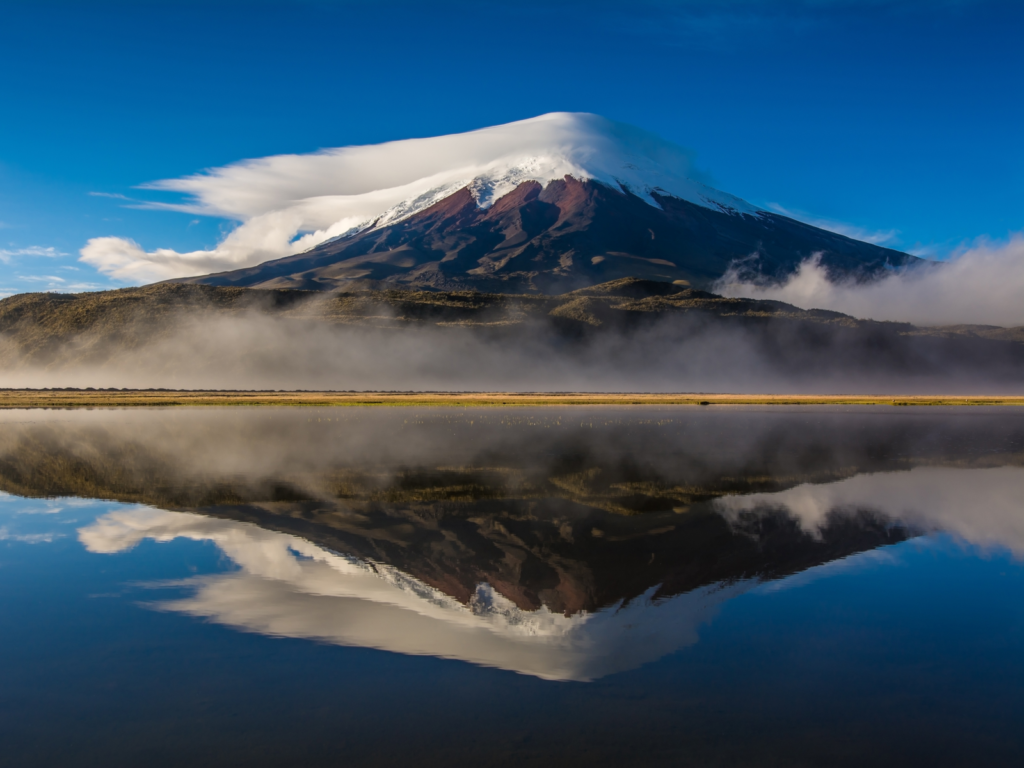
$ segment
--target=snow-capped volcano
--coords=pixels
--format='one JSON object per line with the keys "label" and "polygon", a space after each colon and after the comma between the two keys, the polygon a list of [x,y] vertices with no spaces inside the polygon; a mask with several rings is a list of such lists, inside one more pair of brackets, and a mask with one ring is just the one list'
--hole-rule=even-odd
{"label": "snow-capped volcano", "polygon": [[[399,202],[360,223],[366,225],[385,226],[399,222],[466,187],[481,208],[486,208],[525,182],[547,183],[567,177],[600,183],[617,191],[625,189],[657,208],[661,207],[651,193],[669,195],[706,207],[731,213],[758,213],[757,209],[740,199],[692,179],[693,170],[690,155],[681,148],[637,128],[588,113],[554,113],[462,134],[332,150],[332,158],[338,161],[340,174],[357,178],[371,189],[350,197],[354,209],[379,207],[386,198],[402,196]],[[403,182],[387,189],[398,168]]]}
{"label": "snow-capped volcano", "polygon": [[453,135],[330,149],[308,155],[283,155],[242,162],[194,176],[151,184],[148,188],[191,194],[190,210],[246,220],[280,210],[281,200],[302,201],[303,230],[315,229],[307,243],[373,224],[384,226],[403,220],[461,189],[468,188],[481,208],[486,208],[524,182],[546,183],[569,176],[581,181],[596,181],[617,190],[624,188],[657,207],[652,191],[670,195],[699,205],[732,212],[755,213],[757,209],[740,199],[692,180],[691,157],[685,150],[648,132],[592,114],[563,112]]}
{"label": "snow-capped volcano", "polygon": [[132,279],[211,274],[188,281],[223,285],[330,289],[362,282],[432,288],[468,287],[496,291],[562,291],[630,275],[709,288],[736,260],[758,255],[767,274],[787,275],[809,256],[820,253],[823,266],[842,272],[869,272],[913,258],[821,230],[760,209],[702,182],[687,151],[648,132],[592,114],[556,113],[460,134],[249,160],[179,179],[152,183],[147,188],[185,194],[186,202],[156,206],[230,218],[242,223],[214,249],[183,254],[165,249],[147,252],[131,241],[98,237],[82,250],[84,260],[115,276]]}

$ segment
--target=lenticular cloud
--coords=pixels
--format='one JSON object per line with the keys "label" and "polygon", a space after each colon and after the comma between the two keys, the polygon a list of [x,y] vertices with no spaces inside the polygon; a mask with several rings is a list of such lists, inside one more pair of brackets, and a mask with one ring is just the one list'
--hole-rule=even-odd
{"label": "lenticular cloud", "polygon": [[184,203],[146,203],[145,207],[224,217],[241,224],[213,249],[183,253],[167,249],[148,251],[132,241],[114,237],[94,238],[81,251],[82,259],[107,275],[135,283],[242,268],[307,250],[326,240],[370,227],[395,223],[468,186],[483,208],[525,181],[547,182],[567,175],[627,189],[656,206],[650,192],[655,189],[715,209],[751,213],[757,210],[744,201],[695,181],[689,152],[644,131],[591,114],[554,113],[527,120],[456,135],[332,149],[305,155],[283,155],[245,161],[183,178],[150,183],[144,188],[187,195]]}
{"label": "lenticular cloud", "polygon": [[716,285],[716,291],[726,296],[783,301],[807,309],[829,309],[862,318],[906,322],[922,325],[985,324],[1004,326],[1024,326],[1024,235],[1019,234],[1003,245],[984,243],[962,251],[946,262],[935,262],[889,274],[878,280],[862,283],[851,280],[831,281],[817,257],[808,258],[786,282],[774,284],[743,276],[736,270],[729,271]]}

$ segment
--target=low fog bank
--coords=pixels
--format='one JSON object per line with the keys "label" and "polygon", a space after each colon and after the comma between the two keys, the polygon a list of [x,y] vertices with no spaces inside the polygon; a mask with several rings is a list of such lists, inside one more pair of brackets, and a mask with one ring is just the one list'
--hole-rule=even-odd
{"label": "low fog bank", "polygon": [[827,309],[874,320],[905,322],[929,326],[976,324],[1016,327],[1024,325],[1024,235],[1019,234],[1003,245],[983,244],[960,253],[950,260],[891,273],[877,281],[862,283],[851,280],[832,282],[818,254],[804,262],[790,278],[781,284],[768,282],[744,271],[742,264],[727,273],[715,286],[715,292],[726,296],[782,301],[806,309]]}
{"label": "low fog bank", "polygon": [[[61,470],[89,477],[113,475],[119,488],[143,488],[148,500],[172,487],[189,488],[201,483],[228,484],[243,498],[285,481],[315,498],[330,498],[337,472],[363,468],[382,489],[406,472],[455,467],[454,483],[467,482],[458,472],[474,468],[515,467],[522,473],[498,473],[492,481],[515,484],[527,479],[601,470],[587,482],[654,481],[669,488],[721,483],[722,478],[754,477],[761,488],[766,478],[835,477],[859,471],[906,468],[917,462],[963,465],[978,461],[1011,461],[1024,443],[1024,413],[1019,409],[979,408],[969,411],[942,409],[775,407],[752,408],[580,407],[564,408],[269,408],[0,410],[0,482],[11,481],[2,490],[37,495],[68,495],[72,488],[50,486]],[[430,474],[432,487],[442,481]]]}
{"label": "low fog bank", "polygon": [[0,387],[51,387],[404,391],[542,391],[800,393],[1024,393],[1024,358],[1018,344],[976,339],[906,336],[889,327],[851,328],[839,324],[750,319],[732,321],[696,315],[668,318],[631,330],[591,329],[567,332],[543,321],[470,327],[425,325],[367,327],[250,312],[229,315],[206,312],[182,314],[152,326],[152,332],[110,333],[77,337],[32,359],[19,353],[10,339],[0,339]]}

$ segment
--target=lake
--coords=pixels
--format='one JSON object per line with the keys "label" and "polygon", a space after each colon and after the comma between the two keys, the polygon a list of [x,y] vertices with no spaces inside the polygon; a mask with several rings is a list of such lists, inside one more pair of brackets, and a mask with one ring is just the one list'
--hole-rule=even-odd
{"label": "lake", "polygon": [[1021,766],[1024,757],[1024,408],[607,406],[515,408],[166,408],[0,411],[0,766],[274,765]]}

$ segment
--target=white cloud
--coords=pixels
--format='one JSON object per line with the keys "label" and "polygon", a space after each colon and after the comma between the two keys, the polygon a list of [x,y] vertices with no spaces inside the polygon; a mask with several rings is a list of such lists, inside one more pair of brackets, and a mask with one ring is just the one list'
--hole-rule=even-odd
{"label": "white cloud", "polygon": [[813,308],[834,310],[862,318],[916,323],[921,325],[986,324],[1004,326],[1024,326],[1024,235],[1018,234],[1004,244],[981,243],[958,253],[946,262],[937,262],[891,273],[875,281],[860,284],[851,280],[832,282],[817,257],[808,260],[783,284],[769,284],[760,280],[752,280],[732,271],[720,280],[715,289],[726,296],[778,300],[807,309]]}
{"label": "white cloud", "polygon": [[61,256],[66,256],[70,255],[51,246],[30,246],[27,248],[19,248],[12,251],[0,251],[0,254],[7,256],[44,256],[52,259]]}
{"label": "white cloud", "polygon": [[12,533],[5,527],[0,527],[0,541],[15,541],[23,543],[35,544],[40,543],[50,543],[56,539],[63,537],[63,534],[46,533],[38,534],[16,534]]}
{"label": "white cloud", "polygon": [[899,234],[898,230],[873,230],[837,221],[812,216],[803,212],[788,209],[778,204],[770,203],[767,207],[771,210],[784,216],[801,221],[812,226],[839,234],[857,240],[883,246],[893,244]]}
{"label": "white cloud", "polygon": [[22,256],[56,258],[70,255],[60,251],[53,247],[35,246],[29,246],[29,247],[17,249],[0,249],[0,262],[11,264],[12,259]]}
{"label": "white cloud", "polygon": [[[66,278],[54,275],[19,275],[15,278],[20,281],[31,285],[44,284],[39,288],[35,288],[31,290],[41,290],[49,292],[56,291],[66,293],[74,293],[88,291],[109,289],[111,286],[90,282],[69,282]],[[5,295],[12,295],[16,292],[12,292]]]}
{"label": "white cloud", "polygon": [[[147,252],[135,241],[116,237],[92,238],[82,250],[80,260],[117,279],[134,283],[143,283],[183,276],[205,274],[250,266],[305,250],[335,234],[334,229],[293,240],[304,222],[300,212],[293,210],[271,212],[254,218],[239,226],[225,237],[216,248],[182,253],[162,248]],[[345,225],[337,235],[350,227]]]}
{"label": "white cloud", "polygon": [[83,261],[118,279],[139,282],[242,268],[304,251],[328,239],[375,223],[392,223],[425,208],[468,185],[483,207],[527,180],[547,181],[568,176],[625,185],[654,204],[648,193],[654,187],[703,205],[721,205],[751,213],[757,208],[697,181],[688,152],[649,133],[593,115],[558,113],[457,135],[330,149],[306,155],[284,155],[248,160],[183,178],[148,183],[143,189],[186,195],[184,202],[141,204],[145,208],[221,217],[241,223],[214,248],[182,253],[165,248],[148,251],[133,241],[115,237],[93,238],[81,252]]}
{"label": "white cloud", "polygon": [[132,202],[142,202],[118,193],[111,193],[92,191],[88,193],[90,196],[107,198]]}

